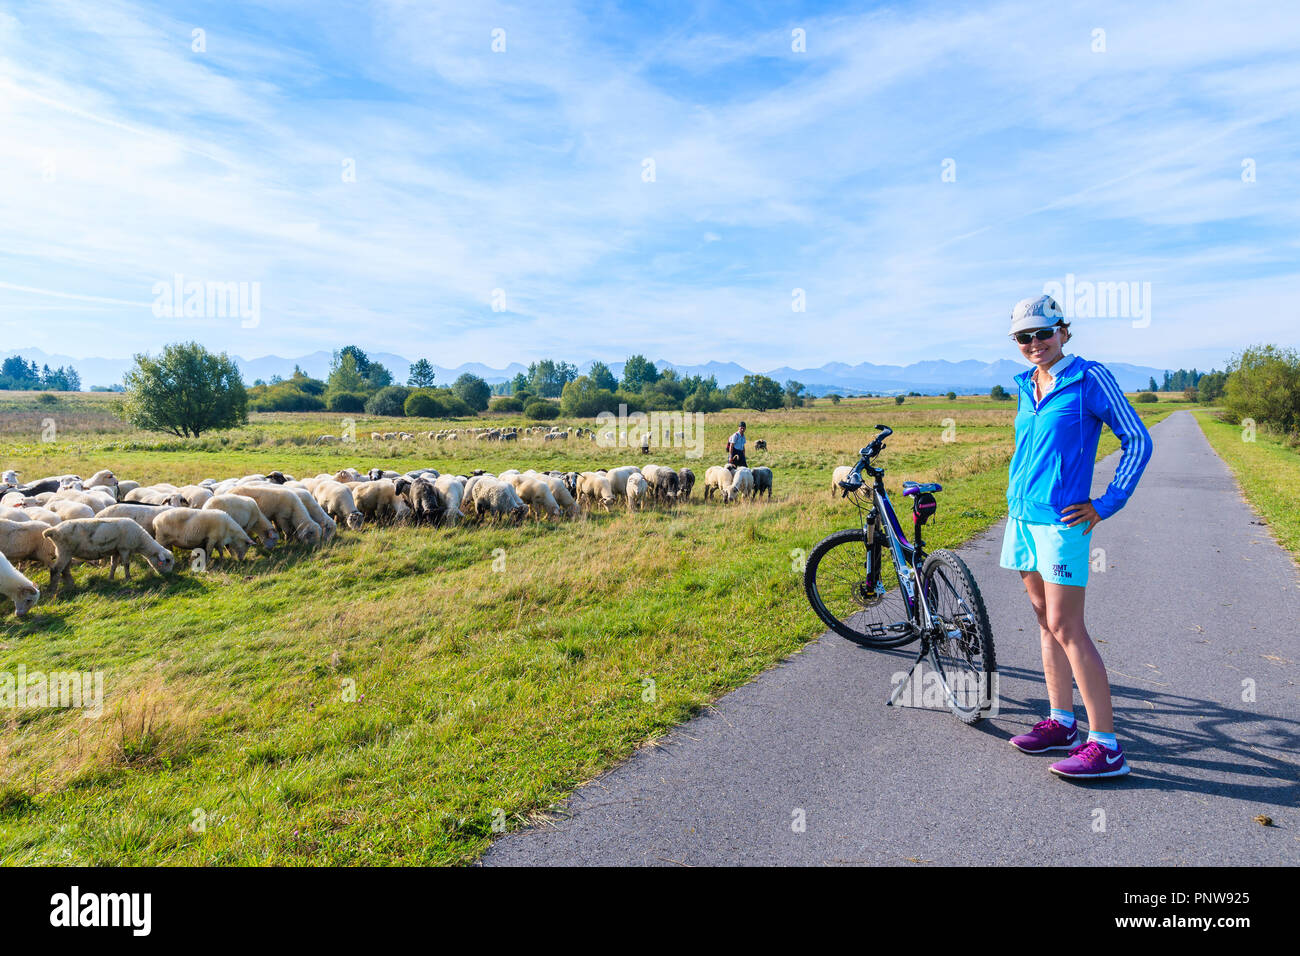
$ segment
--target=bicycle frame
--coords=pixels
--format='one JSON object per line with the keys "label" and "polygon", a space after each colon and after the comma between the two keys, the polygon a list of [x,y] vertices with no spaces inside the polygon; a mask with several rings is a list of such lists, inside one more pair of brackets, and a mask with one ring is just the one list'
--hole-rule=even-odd
{"label": "bicycle frame", "polygon": [[863,521],[863,530],[869,545],[876,531],[876,524],[883,528],[898,571],[899,584],[914,624],[922,631],[928,630],[934,623],[927,599],[916,584],[920,578],[920,568],[926,556],[919,524],[915,526],[915,543],[910,543],[904,534],[883,482],[884,469],[860,461],[859,474],[864,469],[873,479],[872,496],[874,505]]}

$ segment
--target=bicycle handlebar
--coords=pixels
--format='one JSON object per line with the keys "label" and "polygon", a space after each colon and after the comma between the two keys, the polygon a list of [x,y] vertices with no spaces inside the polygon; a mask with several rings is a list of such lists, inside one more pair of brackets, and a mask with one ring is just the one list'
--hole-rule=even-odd
{"label": "bicycle handlebar", "polygon": [[886,425],[879,424],[874,426],[880,433],[872,440],[870,444],[860,450],[860,460],[852,469],[849,477],[856,477],[858,481],[840,481],[840,485],[843,489],[842,496],[862,483],[861,470],[868,465],[870,461],[885,448],[884,440],[892,434],[892,429]]}

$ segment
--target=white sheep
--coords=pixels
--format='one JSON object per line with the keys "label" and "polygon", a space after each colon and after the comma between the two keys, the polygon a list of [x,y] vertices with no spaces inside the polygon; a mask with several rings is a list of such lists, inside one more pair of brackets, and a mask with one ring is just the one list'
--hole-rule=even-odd
{"label": "white sheep", "polygon": [[356,505],[351,488],[330,478],[320,480],[308,479],[311,495],[326,514],[336,521],[345,524],[350,530],[360,530],[364,523],[365,517]]}
{"label": "white sheep", "polygon": [[562,512],[547,483],[532,477],[520,476],[518,483],[513,485],[520,499],[529,506],[530,511],[539,516],[559,517]]}
{"label": "white sheep", "polygon": [[337,528],[335,521],[325,512],[310,492],[302,488],[288,488],[287,483],[284,487],[296,494],[302,502],[312,520],[316,522],[321,528],[322,536],[322,542],[328,542],[335,536]]}
{"label": "white sheep", "polygon": [[0,519],[0,553],[13,562],[30,561],[39,563],[51,571],[51,586],[54,585],[54,569],[56,562],[57,552],[53,543],[43,535],[49,526],[37,521],[15,521]]}
{"label": "white sheep", "polygon": [[623,466],[611,470],[607,473],[611,491],[617,497],[625,497],[626,493],[625,485],[628,477],[633,474],[641,474],[641,469],[636,466]]}
{"label": "white sheep", "polygon": [[40,594],[39,589],[13,566],[7,558],[0,554],[0,593],[7,597],[13,602],[15,615],[21,619],[38,602]]}
{"label": "white sheep", "polygon": [[184,499],[188,507],[194,509],[201,509],[206,502],[213,496],[213,491],[209,488],[197,485],[187,485],[181,487],[178,492]]}
{"label": "white sheep", "polygon": [[253,499],[262,513],[279,531],[287,541],[291,539],[311,547],[318,545],[321,539],[322,529],[310,516],[302,502],[294,491],[272,484],[251,484],[237,485],[231,493]]}
{"label": "white sheep", "polygon": [[265,550],[269,550],[278,540],[278,534],[273,525],[262,513],[256,501],[246,496],[233,494],[225,494],[215,496],[204,504],[202,510],[220,510],[232,517],[252,540]]}
{"label": "white sheep", "polygon": [[170,509],[170,506],[156,507],[138,503],[122,503],[111,506],[99,514],[103,517],[117,517],[128,518],[134,521],[152,536],[154,532],[154,521],[158,515]]}
{"label": "white sheep", "polygon": [[725,503],[743,497],[753,497],[755,493],[755,488],[752,470],[747,467],[738,467],[733,476],[731,484],[724,492],[723,497]]}
{"label": "white sheep", "polygon": [[725,494],[726,490],[730,487],[733,477],[731,466],[709,466],[706,471],[705,476],[704,497],[706,501],[716,492]]}
{"label": "white sheep", "polygon": [[643,474],[634,474],[627,477],[625,484],[625,493],[629,513],[644,509],[649,496],[649,482]]}
{"label": "white sheep", "polygon": [[46,529],[43,534],[54,542],[57,550],[56,564],[52,574],[51,591],[56,590],[53,578],[57,575],[60,579],[60,587],[66,588],[73,583],[70,567],[72,560],[97,561],[107,557],[111,558],[109,580],[113,580],[118,565],[123,566],[125,579],[130,581],[130,560],[133,555],[140,554],[160,575],[170,572],[175,564],[171,552],[161,546],[135,522],[128,518],[102,518],[98,517],[65,521],[55,527]]}
{"label": "white sheep", "polygon": [[579,475],[578,482],[578,499],[579,505],[585,503],[589,509],[598,503],[605,511],[609,511],[616,500],[607,474],[596,472],[584,472]]}
{"label": "white sheep", "polygon": [[201,549],[210,557],[232,553],[241,561],[253,541],[232,517],[219,509],[171,508],[158,515],[154,522],[157,544],[174,551]]}
{"label": "white sheep", "polygon": [[53,498],[47,504],[46,509],[55,513],[63,520],[94,517],[97,512],[89,505],[73,500],[58,498]]}
{"label": "white sheep", "polygon": [[444,503],[444,511],[443,524],[454,527],[460,517],[462,504],[465,494],[466,480],[457,476],[443,475],[434,480],[434,486]]}
{"label": "white sheep", "polygon": [[831,494],[833,499],[841,496],[844,490],[839,487],[840,482],[846,480],[852,471],[852,466],[845,465],[836,467],[833,471],[831,482]]}

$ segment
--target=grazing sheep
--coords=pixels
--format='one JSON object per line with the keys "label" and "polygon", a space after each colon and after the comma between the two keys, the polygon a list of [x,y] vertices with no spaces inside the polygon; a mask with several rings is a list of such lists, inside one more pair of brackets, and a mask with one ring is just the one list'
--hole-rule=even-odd
{"label": "grazing sheep", "polygon": [[628,476],[625,485],[625,493],[629,513],[643,509],[651,496],[651,490],[649,482],[644,474],[634,475]]}
{"label": "grazing sheep", "polygon": [[744,497],[754,497],[754,480],[752,470],[747,467],[737,467],[734,473],[730,487],[724,490],[723,497],[724,503]]}
{"label": "grazing sheep", "polygon": [[537,478],[522,476],[514,487],[520,499],[529,506],[529,510],[540,517],[548,516],[553,517],[559,517],[563,511],[552,494],[549,484]]}
{"label": "grazing sheep", "polygon": [[[597,472],[584,472],[579,475],[578,482],[578,504],[586,503],[588,510],[598,503],[607,513],[616,501],[616,497],[611,487],[608,475]],[[624,476],[624,486],[626,486],[626,476]]]}
{"label": "grazing sheep", "polygon": [[94,491],[82,491],[69,488],[61,490],[54,495],[50,500],[71,501],[86,505],[96,514],[117,501],[115,496],[108,488],[101,488]]}
{"label": "grazing sheep", "polygon": [[706,471],[705,476],[704,497],[707,502],[716,491],[725,494],[726,489],[730,487],[733,477],[732,472],[735,466],[710,466]]}
{"label": "grazing sheep", "polygon": [[119,484],[118,480],[111,470],[104,469],[97,472],[85,483],[85,488],[90,489],[100,487],[108,489],[116,501],[119,494]]}
{"label": "grazing sheep", "polygon": [[57,553],[54,544],[43,535],[49,526],[37,521],[15,521],[0,519],[0,553],[12,562],[31,561],[39,563],[51,571],[51,587],[55,585],[54,575]]}
{"label": "grazing sheep", "polygon": [[154,506],[137,503],[121,503],[109,507],[100,512],[100,517],[128,518],[134,521],[152,536],[154,532],[154,522],[157,516],[170,509],[170,506]]}
{"label": "grazing sheep", "polygon": [[755,450],[767,450],[767,443],[765,439],[756,439],[755,442]]}
{"label": "grazing sheep", "polygon": [[847,479],[852,471],[852,466],[837,466],[833,471],[831,482],[831,493],[833,499],[842,496],[844,490],[840,488],[839,483]]}
{"label": "grazing sheep", "polygon": [[202,549],[210,557],[216,557],[223,552],[227,555],[232,553],[241,561],[253,541],[231,516],[218,509],[172,508],[160,513],[154,521],[157,544],[172,551]]}
{"label": "grazing sheep", "polygon": [[421,525],[440,525],[445,517],[445,504],[435,485],[434,481],[423,477],[418,477],[411,483],[406,496],[410,503],[412,524]]}
{"label": "grazing sheep", "polygon": [[320,506],[310,492],[303,488],[288,487],[287,483],[284,487],[296,494],[304,506],[312,520],[321,528],[321,542],[327,542],[333,539],[337,530],[337,526],[335,522]]}
{"label": "grazing sheep", "polygon": [[140,503],[154,505],[168,505],[176,507],[182,507],[187,506],[185,499],[180,493],[178,489],[169,490],[163,490],[153,487],[138,487],[126,493],[121,500],[126,503]]}
{"label": "grazing sheep", "polygon": [[517,522],[521,522],[529,509],[520,498],[515,489],[505,482],[484,477],[474,486],[472,506],[475,514],[482,516],[508,517]]}
{"label": "grazing sheep", "polygon": [[364,480],[365,477],[360,472],[353,468],[347,468],[339,471],[333,475],[333,479],[341,483],[354,482]]}
{"label": "grazing sheep", "polygon": [[102,518],[98,517],[68,520],[42,533],[55,544],[57,551],[56,563],[52,573],[51,591],[56,590],[53,579],[56,575],[60,580],[59,587],[65,589],[73,584],[70,568],[72,560],[96,561],[110,557],[110,581],[114,578],[117,566],[123,566],[125,580],[130,580],[130,562],[133,555],[141,555],[160,575],[170,572],[175,564],[171,552],[161,546],[136,523],[128,518]]}
{"label": "grazing sheep", "polygon": [[303,503],[294,491],[270,484],[250,484],[238,486],[233,490],[234,494],[248,497],[255,501],[262,513],[277,529],[286,540],[292,539],[311,547],[318,545],[321,539],[321,528],[310,516]]}
{"label": "grazing sheep", "polygon": [[119,480],[117,487],[117,499],[119,502],[124,500],[126,495],[140,486],[139,482],[131,480]]}
{"label": "grazing sheep", "polygon": [[311,493],[324,512],[337,522],[345,524],[350,530],[360,530],[364,524],[365,517],[357,507],[351,489],[346,485],[330,479],[311,482]]}
{"label": "grazing sheep", "polygon": [[678,486],[679,484],[678,497],[678,501],[689,501],[696,478],[692,470],[688,468],[683,468],[678,473]]}
{"label": "grazing sheep", "polygon": [[761,496],[765,491],[768,498],[770,499],[772,495],[773,483],[773,474],[771,469],[767,467],[752,468],[755,497]]}
{"label": "grazing sheep", "polygon": [[213,497],[212,489],[196,485],[187,485],[181,487],[178,492],[183,498],[190,509],[201,509],[205,503]]}
{"label": "grazing sheep", "polygon": [[456,476],[444,475],[435,479],[434,486],[444,504],[444,512],[442,523],[449,526],[454,526],[458,521],[461,514],[461,507],[465,496],[466,482]]}
{"label": "grazing sheep", "polygon": [[97,512],[90,506],[81,502],[65,499],[55,498],[48,501],[46,509],[55,513],[63,520],[94,517]]}
{"label": "grazing sheep", "polygon": [[256,501],[246,496],[234,494],[225,494],[215,496],[204,504],[202,510],[219,510],[227,514],[235,520],[249,537],[262,548],[269,551],[279,537],[275,528],[262,512]]}
{"label": "grazing sheep", "polygon": [[629,475],[642,473],[638,466],[623,466],[610,470],[607,474],[612,493],[617,497],[625,497],[625,484]]}
{"label": "grazing sheep", "polygon": [[40,594],[39,589],[13,566],[7,558],[0,554],[0,593],[7,597],[13,602],[15,615],[21,619],[38,602]]}
{"label": "grazing sheep", "polygon": [[652,496],[658,501],[664,503],[674,503],[678,495],[679,483],[677,472],[670,468],[658,465],[649,465],[642,469],[642,474],[646,477]]}
{"label": "grazing sheep", "polygon": [[549,475],[539,476],[548,486],[556,502],[563,511],[571,515],[575,515],[579,512],[576,499],[569,486],[564,479]]}
{"label": "grazing sheep", "polygon": [[407,506],[398,499],[397,487],[393,480],[388,478],[382,478],[352,485],[352,492],[357,509],[368,519],[380,523],[386,523],[396,520],[399,516],[399,511],[405,511]]}

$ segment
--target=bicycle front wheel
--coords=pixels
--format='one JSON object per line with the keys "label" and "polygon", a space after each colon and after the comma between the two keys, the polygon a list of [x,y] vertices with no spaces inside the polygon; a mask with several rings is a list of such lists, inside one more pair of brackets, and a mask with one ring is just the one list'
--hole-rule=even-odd
{"label": "bicycle front wheel", "polygon": [[890,551],[882,546],[879,534],[871,547],[867,546],[865,532],[859,528],[832,533],[813,548],[804,570],[804,586],[810,605],[824,623],[839,635],[864,646],[875,648],[893,648],[909,643],[919,636],[897,578]]}
{"label": "bicycle front wheel", "polygon": [[979,587],[965,562],[953,552],[938,549],[924,561],[921,576],[924,590],[935,626],[931,636],[930,662],[940,676],[950,708],[964,723],[973,724],[995,711],[997,700],[996,662],[991,627]]}

